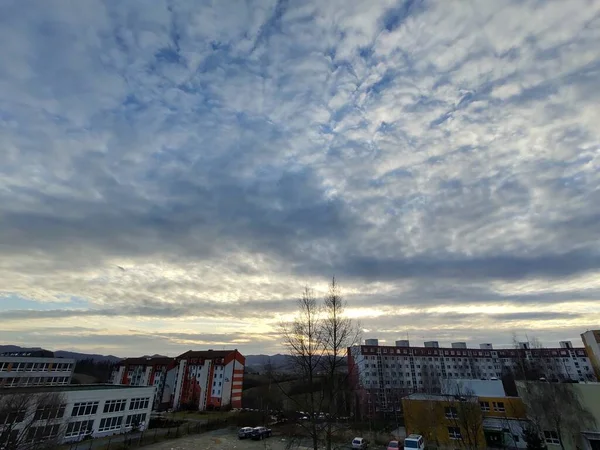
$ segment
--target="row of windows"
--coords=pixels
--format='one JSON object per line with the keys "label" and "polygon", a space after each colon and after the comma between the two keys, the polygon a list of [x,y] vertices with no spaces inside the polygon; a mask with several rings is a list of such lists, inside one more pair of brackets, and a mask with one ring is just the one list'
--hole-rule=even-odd
{"label": "row of windows", "polygon": [[106,413],[119,412],[124,411],[127,403],[127,400],[123,399],[118,399],[120,400],[110,400],[105,402],[103,412]]}
{"label": "row of windows", "polygon": [[54,425],[38,426],[29,428],[27,436],[27,441],[40,441],[50,439],[58,436],[60,429],[60,424]]}
{"label": "row of windows", "polygon": [[65,403],[60,405],[48,405],[38,406],[35,412],[34,416],[34,420],[44,420],[62,418],[64,414],[66,407]]}
{"label": "row of windows", "polygon": [[85,402],[75,403],[73,407],[71,416],[75,417],[78,416],[88,415],[97,413],[99,402],[97,401],[91,401]]}
{"label": "row of windows", "polygon": [[71,422],[67,425],[67,429],[65,433],[65,437],[70,437],[83,435],[92,433],[93,426],[94,420],[82,420],[84,421]]}
{"label": "row of windows", "polygon": [[131,399],[129,410],[133,410],[144,409],[148,408],[150,398],[133,398],[135,399]]}
{"label": "row of windows", "polygon": [[[443,357],[405,356],[404,357],[384,356],[383,361],[400,361],[402,360],[407,361],[411,360],[417,362],[436,361],[434,362],[444,361],[448,362],[479,363],[492,362],[497,363],[501,362],[514,365],[519,363],[519,360],[515,358],[480,358],[476,357],[470,358]],[[533,358],[533,361],[543,364],[568,364],[572,361],[561,359],[551,358],[547,359]],[[377,356],[364,356],[364,361],[377,361]],[[589,359],[587,358],[580,358],[580,361],[585,364],[590,364]],[[580,364],[574,356],[573,361],[575,365]],[[531,360],[525,359],[523,359],[529,361]]]}
{"label": "row of windows", "polygon": [[0,384],[6,387],[25,386],[50,385],[62,385],[69,384],[69,377],[7,377],[5,378],[0,378]]}
{"label": "row of windows", "polygon": [[100,424],[98,430],[99,432],[115,430],[120,428],[122,424],[123,418],[122,416],[118,416],[114,417],[105,418],[101,419]]}
{"label": "row of windows", "polygon": [[[85,415],[96,414],[99,405],[99,401],[92,401],[88,402],[82,402],[74,404],[71,416],[81,416]],[[115,400],[109,400],[104,403],[103,412],[106,413],[120,412],[125,410],[127,403],[127,399],[117,399]],[[130,400],[129,410],[148,409],[150,398],[135,398]]]}
{"label": "row of windows", "polygon": [[74,366],[69,363],[45,363],[17,362],[19,363],[11,362],[0,362],[0,372],[10,371],[19,372],[38,372],[53,371],[51,372],[63,371],[70,372]]}
{"label": "row of windows", "polygon": [[22,422],[25,418],[26,411],[24,410],[15,409],[9,410],[10,409],[0,410],[0,426],[7,424],[18,423]]}
{"label": "row of windows", "polygon": [[141,423],[145,421],[146,415],[145,413],[142,413],[138,414],[128,415],[126,421],[126,426],[130,426],[135,427],[139,426]]}

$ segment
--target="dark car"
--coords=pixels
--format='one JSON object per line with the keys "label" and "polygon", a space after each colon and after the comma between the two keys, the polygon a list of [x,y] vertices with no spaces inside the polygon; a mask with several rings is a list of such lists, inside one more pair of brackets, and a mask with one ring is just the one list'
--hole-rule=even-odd
{"label": "dark car", "polygon": [[272,433],[272,430],[268,428],[264,427],[255,427],[252,432],[252,439],[255,440],[261,440],[265,438],[270,437]]}
{"label": "dark car", "polygon": [[251,438],[254,430],[252,427],[243,427],[238,431],[238,435],[239,439]]}

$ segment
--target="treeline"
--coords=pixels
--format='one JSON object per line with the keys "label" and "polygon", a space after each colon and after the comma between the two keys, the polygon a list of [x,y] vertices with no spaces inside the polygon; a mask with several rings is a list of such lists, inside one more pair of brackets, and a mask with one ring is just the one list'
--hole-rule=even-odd
{"label": "treeline", "polygon": [[109,361],[97,361],[93,359],[83,359],[76,362],[74,373],[86,375],[94,377],[96,383],[109,383],[114,365],[114,364]]}

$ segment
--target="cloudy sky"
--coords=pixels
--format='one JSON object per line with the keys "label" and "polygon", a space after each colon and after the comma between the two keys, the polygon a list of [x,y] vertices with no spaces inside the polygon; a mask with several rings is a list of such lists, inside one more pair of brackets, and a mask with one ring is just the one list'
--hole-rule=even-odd
{"label": "cloudy sky", "polygon": [[348,303],[348,315],[361,320],[365,335],[390,342],[408,335],[414,344],[431,339],[509,345],[513,333],[538,337],[546,346],[568,338],[580,344],[579,333],[600,326],[600,1],[434,1],[360,0],[152,1],[52,0],[32,2],[4,0],[0,10],[0,342],[123,355],[158,353],[174,355],[189,349],[236,347],[247,353],[281,351],[277,325],[291,315],[304,284],[322,293],[330,276],[337,276]]}

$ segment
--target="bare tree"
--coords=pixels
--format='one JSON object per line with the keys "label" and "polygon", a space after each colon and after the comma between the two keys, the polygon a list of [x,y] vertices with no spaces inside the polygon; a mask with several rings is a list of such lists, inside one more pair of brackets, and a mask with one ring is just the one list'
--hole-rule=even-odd
{"label": "bare tree", "polygon": [[342,298],[339,286],[333,277],[322,304],[318,302],[311,288],[305,288],[303,295],[298,304],[299,310],[296,319],[290,324],[281,325],[284,342],[290,355],[291,369],[300,381],[296,387],[301,389],[290,388],[282,389],[289,402],[299,410],[307,413],[308,420],[301,421],[300,425],[309,435],[315,450],[320,441],[324,441],[327,450],[331,450],[333,440],[339,421],[339,417],[348,415],[353,406],[353,397],[348,385],[349,372],[346,356],[347,348],[360,342],[360,327],[345,315],[346,302]]}
{"label": "bare tree", "polygon": [[570,440],[577,443],[580,438],[580,431],[587,426],[595,424],[594,416],[583,407],[572,383],[523,382],[519,384],[522,397],[527,409],[527,414],[535,429],[541,432],[555,433],[563,450],[565,449],[565,440]]}
{"label": "bare tree", "polygon": [[4,450],[39,450],[56,448],[60,443],[65,430],[61,419],[65,413],[66,401],[60,393],[46,393],[37,394],[23,393],[10,393],[0,396],[0,447]]}
{"label": "bare tree", "polygon": [[281,328],[284,342],[289,354],[291,370],[296,373],[308,392],[303,396],[292,395],[290,391],[279,385],[285,396],[297,407],[308,413],[308,423],[301,422],[302,426],[308,433],[311,439],[314,450],[318,450],[319,437],[318,414],[320,404],[318,393],[318,371],[321,366],[325,351],[323,335],[323,327],[320,316],[321,308],[311,288],[305,287],[302,297],[298,302],[298,315],[291,324],[283,324]]}
{"label": "bare tree", "polygon": [[450,393],[446,396],[447,404],[445,411],[446,418],[452,423],[456,431],[455,436],[461,442],[466,449],[473,450],[477,449],[482,446],[484,438],[483,431],[483,417],[477,396],[470,389],[463,387],[461,383],[456,383]]}
{"label": "bare tree", "polygon": [[349,392],[347,388],[349,373],[346,357],[347,348],[360,342],[360,327],[344,314],[346,303],[343,299],[338,284],[333,277],[323,304],[323,313],[322,334],[324,354],[322,359],[325,378],[324,382],[325,394],[327,399],[326,406],[327,411],[325,440],[327,450],[331,450],[333,434],[340,414],[347,415],[350,408]]}

